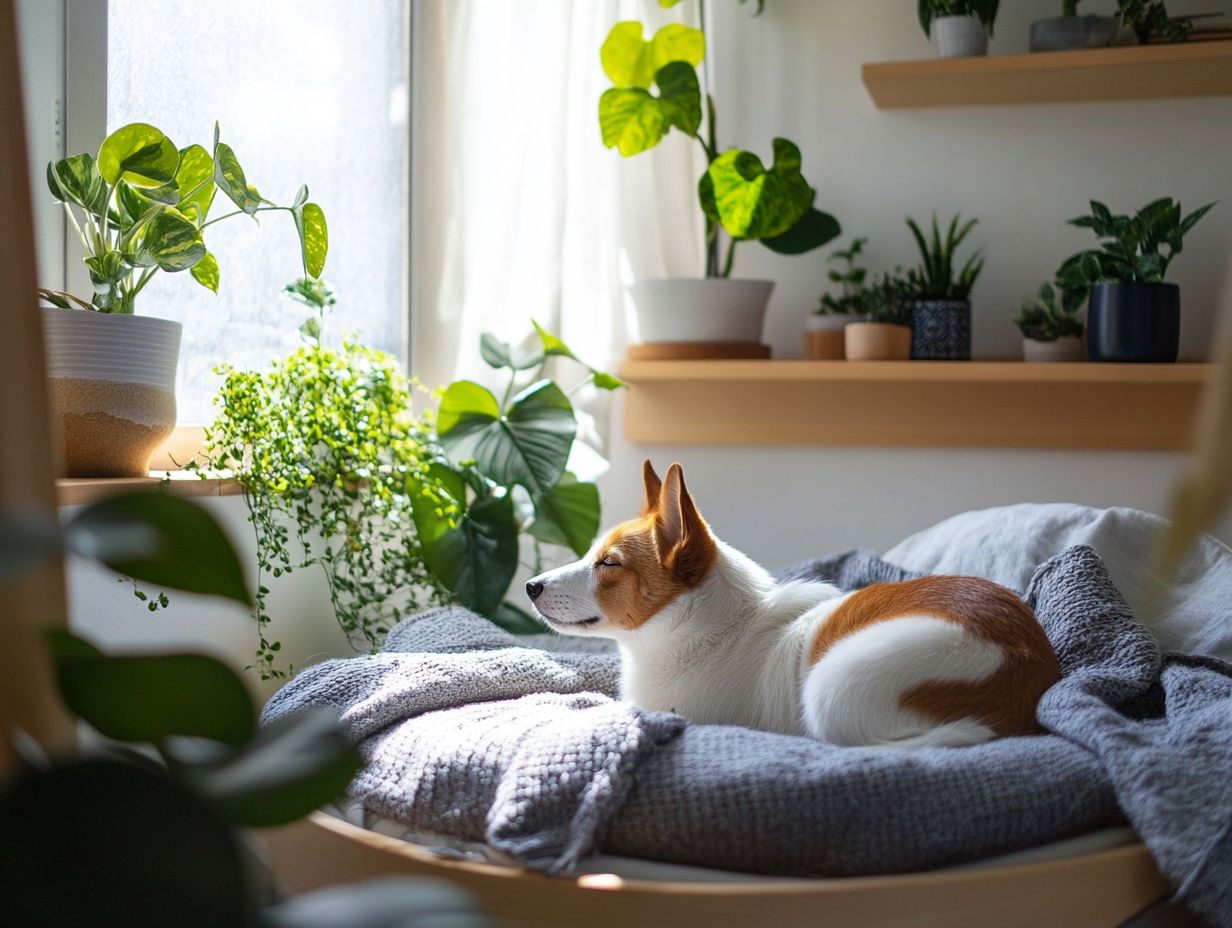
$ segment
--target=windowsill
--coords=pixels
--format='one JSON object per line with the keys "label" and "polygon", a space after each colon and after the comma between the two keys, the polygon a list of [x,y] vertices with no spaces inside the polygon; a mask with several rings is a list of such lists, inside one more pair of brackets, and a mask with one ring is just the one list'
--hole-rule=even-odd
{"label": "windowsill", "polygon": [[235,496],[243,494],[242,484],[235,478],[202,478],[194,473],[182,471],[168,471],[162,473],[154,472],[148,477],[106,478],[61,478],[56,481],[57,505],[62,506],[84,505],[120,492],[144,489],[155,491],[165,486],[165,491],[179,497],[191,498]]}

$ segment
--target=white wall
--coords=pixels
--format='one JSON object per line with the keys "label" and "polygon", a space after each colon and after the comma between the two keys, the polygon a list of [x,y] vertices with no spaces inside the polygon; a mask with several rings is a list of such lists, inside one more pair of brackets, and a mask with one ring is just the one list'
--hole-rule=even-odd
{"label": "white wall", "polygon": [[[1095,197],[1124,212],[1158,196],[1177,196],[1187,208],[1222,200],[1192,233],[1170,276],[1183,290],[1182,355],[1205,358],[1218,305],[1232,306],[1232,98],[878,111],[860,80],[862,62],[926,57],[932,54],[908,0],[768,0],[763,16],[750,18],[747,5],[712,1],[711,51],[721,146],[748,147],[769,160],[770,140],[780,134],[798,143],[820,207],[835,213],[844,227],[843,243],[856,235],[869,235],[868,265],[875,269],[915,263],[914,246],[902,218],[961,212],[981,219],[971,238],[983,246],[988,264],[974,292],[974,353],[979,358],[1016,357],[1021,343],[1008,315],[1065,257],[1093,241],[1089,232],[1064,225]],[[603,489],[609,522],[634,511],[640,499],[640,460],[650,456],[660,467],[679,459],[705,513],[721,536],[771,565],[854,545],[884,549],[907,534],[962,510],[1021,501],[1063,501],[1164,511],[1183,456],[1169,453],[727,447],[630,445],[617,435]],[[799,356],[801,326],[826,282],[823,256],[780,257],[754,243],[737,250],[735,275],[776,280],[766,333],[778,356]],[[1015,0],[1003,3],[992,53],[1025,52],[1029,21],[1058,11],[1058,0]],[[1232,10],[1232,2],[1170,2],[1175,11]],[[1113,3],[1087,2],[1083,11],[1109,11]],[[1217,531],[1225,541],[1232,540],[1231,517]]]}

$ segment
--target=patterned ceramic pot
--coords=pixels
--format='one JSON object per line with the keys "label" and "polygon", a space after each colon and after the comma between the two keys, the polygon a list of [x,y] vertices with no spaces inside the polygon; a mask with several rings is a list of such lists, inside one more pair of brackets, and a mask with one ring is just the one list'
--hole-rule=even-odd
{"label": "patterned ceramic pot", "polygon": [[971,304],[969,300],[918,300],[913,303],[911,358],[921,360],[969,360],[971,355]]}
{"label": "patterned ceramic pot", "polygon": [[63,475],[70,477],[119,477],[148,476],[150,456],[173,431],[176,420],[175,383],[181,334],[179,322],[143,316],[108,314],[86,310],[49,308],[43,314],[51,410],[63,452]]}

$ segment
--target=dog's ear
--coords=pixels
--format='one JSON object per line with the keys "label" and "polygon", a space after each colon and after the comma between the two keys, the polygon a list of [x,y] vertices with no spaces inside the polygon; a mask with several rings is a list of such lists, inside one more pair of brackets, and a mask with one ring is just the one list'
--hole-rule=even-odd
{"label": "dog's ear", "polygon": [[653,513],[657,510],[662,486],[662,482],[656,473],[649,458],[643,462],[643,476],[645,492],[645,498],[643,510],[644,516]]}
{"label": "dog's ear", "polygon": [[716,554],[716,546],[711,531],[696,506],[685,484],[681,465],[673,462],[662,484],[655,520],[655,529],[661,560],[665,567],[687,585],[697,584],[704,577]]}

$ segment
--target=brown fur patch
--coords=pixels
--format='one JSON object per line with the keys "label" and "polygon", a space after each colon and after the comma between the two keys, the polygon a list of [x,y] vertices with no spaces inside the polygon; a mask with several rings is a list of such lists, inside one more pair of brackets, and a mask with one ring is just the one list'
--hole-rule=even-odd
{"label": "brown fur patch", "polygon": [[[595,595],[605,617],[618,626],[635,630],[689,589],[689,585],[676,576],[660,557],[654,537],[654,515],[649,516],[622,524],[611,531],[599,550],[594,569],[596,577]],[[598,562],[609,558],[619,562],[619,567],[596,566]]]}
{"label": "brown fur patch", "polygon": [[1006,657],[1000,668],[982,681],[929,681],[902,693],[899,705],[942,723],[972,717],[1002,736],[1036,731],[1035,710],[1040,697],[1060,677],[1055,652],[1033,613],[1015,593],[988,580],[973,577],[939,576],[901,582],[876,584],[852,594],[816,632],[810,652],[812,663],[818,662],[835,642],[869,625],[907,615],[927,615],[960,624],[973,634],[999,646]]}

